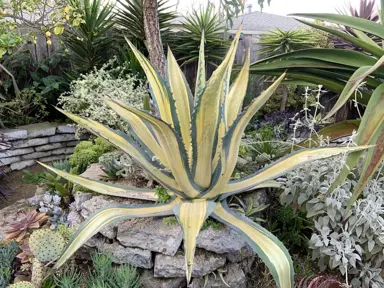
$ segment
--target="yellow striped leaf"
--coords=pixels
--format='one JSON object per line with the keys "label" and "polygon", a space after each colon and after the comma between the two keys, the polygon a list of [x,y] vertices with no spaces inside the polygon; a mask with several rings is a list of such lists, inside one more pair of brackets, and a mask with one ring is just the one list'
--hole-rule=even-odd
{"label": "yellow striped leaf", "polygon": [[169,98],[168,92],[166,87],[163,81],[155,69],[152,65],[132,43],[126,38],[126,40],[136,57],[144,71],[146,75],[152,90],[154,99],[156,101],[157,107],[159,110],[160,116],[163,121],[173,126],[173,123]]}
{"label": "yellow striped leaf", "polygon": [[[178,120],[178,124],[180,127],[180,132],[186,149],[188,153],[188,159],[192,161],[192,147],[190,127],[191,121],[191,112],[193,108],[193,103],[192,96],[189,90],[188,83],[187,83],[183,74],[173,54],[169,48],[168,53],[168,79],[170,88],[175,104],[176,112]],[[175,128],[176,126],[176,120],[175,122]]]}
{"label": "yellow striped leaf", "polygon": [[250,55],[250,51],[249,49],[242,69],[232,87],[229,93],[225,102],[226,120],[227,129],[232,125],[241,110],[244,98],[245,97],[248,84],[249,75]]}
{"label": "yellow striped leaf", "polygon": [[198,67],[196,77],[195,95],[194,100],[196,105],[196,102],[200,97],[206,85],[206,80],[205,59],[205,51],[204,53],[205,47],[204,48],[205,42],[205,32],[203,29],[202,34],[201,41],[199,49],[199,54]]}
{"label": "yellow striped leaf", "polygon": [[158,181],[171,190],[175,192],[179,191],[178,193],[182,196],[181,190],[178,184],[175,179],[168,175],[164,173],[157,167],[152,163],[150,159],[146,158],[133,143],[129,142],[127,138],[124,138],[120,135],[114,132],[110,129],[92,120],[87,120],[83,118],[56,108],[61,112],[71,119],[85,128],[96,135],[101,137],[105,139],[109,142],[122,150],[133,158],[147,171]]}
{"label": "yellow striped leaf", "polygon": [[279,79],[258,97],[257,97],[242,115],[236,121],[231,127],[225,136],[223,140],[223,146],[221,150],[221,163],[223,171],[220,175],[218,180],[212,188],[205,193],[204,198],[209,199],[213,198],[222,193],[224,187],[229,180],[232,174],[237,162],[240,144],[243,133],[247,125],[254,115],[266,102],[269,99],[285,77],[284,73]]}
{"label": "yellow striped leaf", "polygon": [[139,117],[123,108],[123,107],[115,103],[106,97],[105,99],[106,104],[110,106],[115,112],[128,122],[136,134],[140,139],[149,149],[152,153],[158,157],[160,162],[166,167],[169,168],[168,161],[162,149],[154,136],[143,121]]}
{"label": "yellow striped leaf", "polygon": [[151,125],[156,133],[159,143],[167,158],[167,162],[169,163],[171,171],[181,189],[188,197],[193,198],[199,195],[198,187],[195,184],[192,178],[189,168],[188,159],[181,139],[176,135],[174,130],[167,124],[161,120],[145,112],[124,104],[116,100],[111,100],[133,114],[146,121]]}
{"label": "yellow striped leaf", "polygon": [[190,282],[192,274],[194,261],[194,257],[196,245],[196,239],[199,233],[204,222],[208,217],[215,209],[216,203],[212,201],[207,201],[203,200],[205,201],[189,202],[184,203],[174,206],[174,212],[182,226],[184,235],[184,247],[185,255],[186,275],[188,283]]}
{"label": "yellow striped leaf", "polygon": [[86,188],[101,194],[120,197],[127,198],[144,200],[151,201],[157,201],[158,198],[154,190],[148,188],[144,188],[130,187],[122,185],[104,182],[95,180],[91,180],[80,176],[70,174],[64,171],[56,169],[42,163],[38,162],[42,166],[69,181]]}
{"label": "yellow striped leaf", "polygon": [[220,109],[222,102],[222,95],[223,95],[226,83],[225,82],[229,65],[233,55],[236,51],[237,43],[240,36],[240,32],[239,30],[226,57],[219,67],[213,73],[198,104],[195,109],[195,118],[192,124],[192,137],[194,142],[193,157],[194,157],[193,166],[194,178],[197,184],[203,188],[208,188],[211,182],[211,177],[213,173],[212,161],[214,154],[214,148],[216,148],[218,138],[217,130],[221,120]]}
{"label": "yellow striped leaf", "polygon": [[293,264],[290,256],[287,250],[284,246],[278,239],[265,229],[256,223],[239,216],[232,212],[225,203],[218,203],[214,212],[211,216],[217,220],[234,229],[241,235],[264,262],[269,269],[276,283],[279,288],[293,288],[294,282],[294,277]]}
{"label": "yellow striped leaf", "polygon": [[225,194],[220,198],[223,199],[231,195],[246,191],[259,184],[268,180],[274,179],[300,166],[310,162],[343,154],[353,152],[364,150],[369,148],[372,146],[359,146],[355,147],[332,147],[313,149],[309,149],[293,153],[270,165],[254,174],[242,179],[235,181],[230,181],[220,194]]}
{"label": "yellow striped leaf", "polygon": [[[357,135],[354,140],[357,145],[362,145],[377,144],[372,142],[372,140],[375,136],[377,132],[384,120],[384,84],[379,85],[372,95],[372,96],[368,104],[363,118],[359,127]],[[351,169],[357,164],[359,160],[362,155],[362,151],[352,153],[348,156],[346,160],[346,164],[330,187],[330,191],[332,191],[344,181],[350,172]]]}
{"label": "yellow striped leaf", "polygon": [[180,203],[180,199],[176,199],[169,204],[149,205],[120,205],[108,207],[98,211],[85,221],[76,232],[68,244],[65,250],[55,265],[56,269],[61,267],[74,253],[94,235],[103,228],[116,222],[128,219],[146,217],[151,217],[168,216],[173,214],[172,210],[175,205]]}

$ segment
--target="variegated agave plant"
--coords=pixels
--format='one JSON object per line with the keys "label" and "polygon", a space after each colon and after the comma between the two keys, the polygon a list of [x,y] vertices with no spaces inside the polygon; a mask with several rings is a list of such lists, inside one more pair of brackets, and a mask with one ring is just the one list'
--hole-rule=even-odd
{"label": "variegated agave plant", "polygon": [[[241,113],[243,99],[246,93],[250,57],[248,53],[244,66],[230,88],[229,81],[240,33],[238,32],[225,59],[207,82],[205,77],[204,46],[203,38],[200,47],[200,54],[197,83],[194,98],[171,51],[168,52],[167,78],[162,80],[146,58],[130,43],[131,48],[140,62],[147,76],[158,111],[156,116],[129,106],[113,99],[105,99],[106,103],[130,125],[130,135],[110,129],[94,121],[81,118],[62,111],[70,118],[86,128],[93,133],[104,138],[130,155],[157,181],[173,193],[173,198],[169,203],[145,205],[121,205],[104,208],[85,221],[73,237],[55,267],[60,267],[91,237],[105,226],[117,221],[132,218],[176,215],[183,228],[186,264],[186,278],[190,281],[193,267],[196,238],[204,222],[209,216],[231,227],[243,235],[258,255],[263,259],[273,275],[278,286],[284,288],[293,288],[293,265],[288,252],[281,242],[264,228],[257,224],[233,213],[229,208],[226,201],[227,197],[260,187],[277,187],[277,183],[271,180],[302,164],[319,159],[366,148],[362,147],[349,148],[345,147],[316,149],[299,151],[241,180],[231,181],[231,176],[237,162],[239,147],[244,129],[253,116],[270,97],[283,79],[284,74],[270,88],[265,91],[247,108]],[[93,181],[45,166],[59,175],[68,180],[102,194],[155,201],[157,197],[154,191],[146,188],[125,187],[115,184]]]}

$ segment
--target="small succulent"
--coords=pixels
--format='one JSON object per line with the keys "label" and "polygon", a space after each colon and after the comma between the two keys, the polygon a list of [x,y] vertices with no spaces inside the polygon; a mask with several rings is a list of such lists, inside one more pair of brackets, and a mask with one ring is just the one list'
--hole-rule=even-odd
{"label": "small succulent", "polygon": [[41,229],[33,232],[30,237],[29,242],[30,248],[34,256],[32,267],[32,276],[31,280],[33,284],[37,287],[41,287],[46,275],[47,275],[48,267],[44,263],[53,261],[59,257],[64,249],[65,243],[63,236],[59,233],[55,231],[48,229]]}
{"label": "small succulent", "polygon": [[61,197],[57,195],[51,195],[50,193],[46,193],[43,198],[40,202],[40,206],[39,211],[45,213],[49,215],[49,219],[51,226],[52,229],[56,229],[60,224],[66,223],[67,215],[67,213],[60,207],[61,203]]}
{"label": "small succulent", "polygon": [[40,229],[42,230],[37,230],[32,233],[29,240],[29,245],[31,250],[33,254],[39,261],[44,262],[49,262],[54,260],[59,257],[64,249],[65,241],[62,235],[55,231],[48,229]]}
{"label": "small succulent", "polygon": [[[27,213],[24,218],[19,221],[9,224],[9,228],[6,232],[7,236],[6,235],[5,240],[15,239],[17,242],[21,242],[26,236],[28,232],[32,229],[36,229],[40,227],[43,222],[47,221],[48,217],[45,213],[40,213],[34,210]],[[42,212],[44,211],[39,211]]]}
{"label": "small succulent", "polygon": [[242,198],[237,196],[233,196],[230,200],[230,202],[229,207],[233,209],[237,212],[247,217],[253,221],[258,222],[264,222],[266,221],[258,217],[259,213],[265,210],[269,205],[262,204],[260,205],[255,205],[252,199],[249,199],[249,203],[246,203]]}
{"label": "small succulent", "polygon": [[26,243],[22,244],[20,247],[20,249],[23,251],[16,256],[19,260],[20,258],[20,262],[24,264],[25,263],[29,263],[30,261],[34,256],[28,244]]}
{"label": "small succulent", "polygon": [[21,282],[20,282],[10,285],[9,288],[36,288],[35,285],[34,286],[31,282],[23,281]]}

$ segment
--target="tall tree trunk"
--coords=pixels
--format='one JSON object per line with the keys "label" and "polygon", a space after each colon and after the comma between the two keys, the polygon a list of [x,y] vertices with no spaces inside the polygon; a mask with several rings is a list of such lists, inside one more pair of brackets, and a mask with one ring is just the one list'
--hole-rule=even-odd
{"label": "tall tree trunk", "polygon": [[165,76],[165,68],[166,58],[163,49],[159,26],[158,13],[158,5],[157,0],[143,0],[144,27],[147,47],[149,53],[150,61],[163,77]]}

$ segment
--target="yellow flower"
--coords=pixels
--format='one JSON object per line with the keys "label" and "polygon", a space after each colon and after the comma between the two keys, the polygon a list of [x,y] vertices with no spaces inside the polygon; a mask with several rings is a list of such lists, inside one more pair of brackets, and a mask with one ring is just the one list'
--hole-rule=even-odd
{"label": "yellow flower", "polygon": [[68,6],[64,8],[64,12],[67,14],[69,14],[70,10],[70,8]]}
{"label": "yellow flower", "polygon": [[65,17],[67,21],[69,21],[70,17],[71,16],[67,15]]}
{"label": "yellow flower", "polygon": [[51,39],[48,39],[47,41],[47,45],[50,46],[52,45],[52,43]]}
{"label": "yellow flower", "polygon": [[46,38],[51,37],[52,33],[49,31],[48,30],[45,34],[45,36],[48,37]]}

